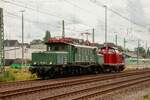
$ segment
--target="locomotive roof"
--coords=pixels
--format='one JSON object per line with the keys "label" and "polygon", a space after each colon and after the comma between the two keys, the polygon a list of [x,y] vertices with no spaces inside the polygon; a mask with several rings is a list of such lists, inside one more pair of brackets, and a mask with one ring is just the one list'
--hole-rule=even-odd
{"label": "locomotive roof", "polygon": [[[90,49],[99,48],[95,46],[83,45],[78,44],[68,43],[57,42],[52,44],[61,44],[59,43],[64,44],[71,45],[76,47],[87,48],[92,48]],[[49,43],[44,43],[47,44],[51,44]]]}
{"label": "locomotive roof", "polygon": [[[52,52],[45,51],[44,53],[58,53],[61,54],[59,53],[66,54],[69,52],[61,51],[50,51]],[[37,53],[43,53],[42,51],[36,51],[38,52],[34,52]]]}
{"label": "locomotive roof", "polygon": [[108,46],[104,46],[100,49],[102,49],[107,47],[113,49],[118,50],[118,48],[116,47]]}
{"label": "locomotive roof", "polygon": [[87,48],[92,48],[90,49],[98,48],[96,46],[92,46],[82,45],[70,44],[76,47]]}

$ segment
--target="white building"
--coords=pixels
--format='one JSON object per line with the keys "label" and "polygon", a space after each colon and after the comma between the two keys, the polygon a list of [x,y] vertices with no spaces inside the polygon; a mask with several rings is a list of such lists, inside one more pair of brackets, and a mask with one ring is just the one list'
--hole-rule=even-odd
{"label": "white building", "polygon": [[[17,59],[22,59],[22,45],[21,47],[22,43],[21,45],[17,40],[5,40],[4,43],[5,57],[6,62],[8,60],[12,60],[10,61]],[[46,47],[44,44],[42,48],[42,46],[43,45],[39,44],[40,45],[39,47],[36,43],[36,46],[33,46],[33,44],[31,49],[29,44],[24,44],[24,59],[32,60],[31,59],[31,54],[34,52],[42,51],[46,51]]]}

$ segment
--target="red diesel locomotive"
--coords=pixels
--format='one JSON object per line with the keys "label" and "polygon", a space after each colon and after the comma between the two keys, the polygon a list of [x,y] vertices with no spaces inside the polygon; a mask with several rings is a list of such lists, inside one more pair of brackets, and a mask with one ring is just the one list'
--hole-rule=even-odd
{"label": "red diesel locomotive", "polygon": [[124,70],[124,58],[122,53],[120,52],[119,51],[117,48],[109,46],[105,46],[101,48],[99,53],[103,55],[104,62],[103,66],[105,66],[104,69],[105,67],[110,71],[120,71]]}

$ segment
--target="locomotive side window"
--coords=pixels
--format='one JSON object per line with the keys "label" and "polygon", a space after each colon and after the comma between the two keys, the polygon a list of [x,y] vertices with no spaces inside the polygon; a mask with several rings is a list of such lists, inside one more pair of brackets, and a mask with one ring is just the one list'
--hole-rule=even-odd
{"label": "locomotive side window", "polygon": [[109,49],[108,53],[111,54],[115,53],[115,50],[113,49]]}
{"label": "locomotive side window", "polygon": [[51,49],[51,47],[49,45],[47,51],[50,51]]}
{"label": "locomotive side window", "polygon": [[117,53],[119,53],[119,51],[117,50],[114,51]]}
{"label": "locomotive side window", "polygon": [[102,51],[101,49],[102,53],[106,53],[106,49],[102,49]]}
{"label": "locomotive side window", "polygon": [[50,46],[48,49],[48,51],[64,51],[65,50],[64,46]]}
{"label": "locomotive side window", "polygon": [[53,49],[55,51],[59,51],[59,47],[58,46],[54,46]]}
{"label": "locomotive side window", "polygon": [[64,51],[64,46],[62,46],[58,49],[61,51]]}

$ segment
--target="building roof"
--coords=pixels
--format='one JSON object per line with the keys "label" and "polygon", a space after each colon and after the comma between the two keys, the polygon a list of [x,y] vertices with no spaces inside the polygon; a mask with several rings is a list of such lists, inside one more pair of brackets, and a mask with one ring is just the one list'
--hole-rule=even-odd
{"label": "building roof", "polygon": [[[18,40],[4,40],[4,46],[7,47],[17,47],[22,45],[22,43],[19,43]],[[23,43],[23,46],[26,46],[28,48],[31,46],[27,43]]]}
{"label": "building roof", "polygon": [[[126,52],[123,54],[127,57],[137,58],[137,54],[133,52]],[[144,57],[141,57],[139,54],[139,58],[142,58]]]}
{"label": "building roof", "polygon": [[92,49],[97,48],[96,46],[92,46],[80,45],[74,45],[72,46],[83,48],[88,48]]}
{"label": "building roof", "polygon": [[[30,48],[30,44],[26,43],[23,43],[23,47],[24,46],[28,48]],[[22,46],[22,43],[19,43],[20,46]]]}
{"label": "building roof", "polygon": [[10,47],[19,46],[19,44],[18,40],[4,40],[4,46],[6,47]]}

